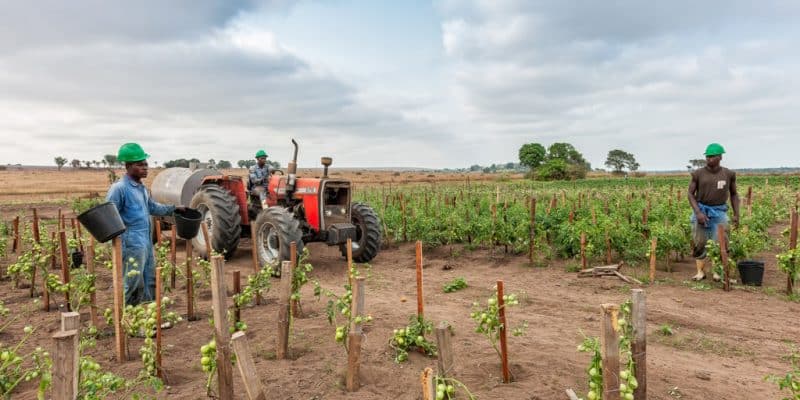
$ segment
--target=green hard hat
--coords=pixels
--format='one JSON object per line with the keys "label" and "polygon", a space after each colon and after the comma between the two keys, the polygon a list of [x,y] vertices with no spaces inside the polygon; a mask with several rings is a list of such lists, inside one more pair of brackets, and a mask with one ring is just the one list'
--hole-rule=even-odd
{"label": "green hard hat", "polygon": [[712,143],[707,146],[707,147],[705,151],[705,156],[716,156],[724,154],[725,152],[724,148],[719,144],[717,143]]}
{"label": "green hard hat", "polygon": [[117,159],[120,162],[135,162],[144,160],[148,158],[150,154],[146,154],[140,145],[136,143],[124,143],[119,149]]}
{"label": "green hard hat", "polygon": [[267,157],[267,153],[262,149],[263,150],[258,150],[255,155],[255,158],[266,157]]}

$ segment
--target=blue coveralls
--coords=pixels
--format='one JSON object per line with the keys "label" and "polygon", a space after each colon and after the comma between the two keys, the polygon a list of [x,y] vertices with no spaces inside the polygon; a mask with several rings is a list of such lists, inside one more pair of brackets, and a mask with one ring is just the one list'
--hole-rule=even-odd
{"label": "blue coveralls", "polygon": [[160,204],[152,200],[145,186],[136,182],[126,174],[123,178],[116,182],[109,188],[106,199],[114,204],[117,208],[127,229],[121,236],[122,245],[124,289],[125,305],[133,305],[154,301],[155,291],[155,263],[151,233],[151,215],[162,216],[173,214],[176,206]]}
{"label": "blue coveralls", "polygon": [[262,169],[257,164],[250,167],[249,172],[249,178],[250,190],[256,192],[259,196],[261,202],[263,203],[268,197],[267,187],[269,183],[270,171],[270,166],[266,163]]}

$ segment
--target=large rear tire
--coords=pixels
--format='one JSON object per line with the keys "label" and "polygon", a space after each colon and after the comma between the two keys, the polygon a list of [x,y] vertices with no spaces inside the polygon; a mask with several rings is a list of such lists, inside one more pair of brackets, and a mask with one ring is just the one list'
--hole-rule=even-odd
{"label": "large rear tire", "polygon": [[[241,234],[241,218],[237,201],[226,189],[214,184],[202,186],[192,198],[190,207],[199,210],[208,227],[213,251],[224,254],[225,259],[230,259],[238,246]],[[205,258],[209,258],[206,252],[206,242],[201,229],[192,241],[193,248]]]}
{"label": "large rear tire", "polygon": [[[381,224],[380,220],[374,210],[369,206],[365,204],[356,202],[351,204],[351,220],[356,228],[356,238],[353,242],[352,256],[354,261],[362,263],[371,261],[378,253],[382,242]],[[346,244],[342,244],[339,249],[344,257],[347,253]]]}
{"label": "large rear tire", "polygon": [[296,242],[298,255],[302,253],[304,245],[302,239],[302,233],[299,221],[287,210],[281,207],[270,207],[260,212],[255,222],[255,231],[256,237],[251,239],[256,247],[259,265],[263,266],[268,265],[272,266],[276,275],[280,275],[280,262],[290,260],[290,245],[292,241]]}

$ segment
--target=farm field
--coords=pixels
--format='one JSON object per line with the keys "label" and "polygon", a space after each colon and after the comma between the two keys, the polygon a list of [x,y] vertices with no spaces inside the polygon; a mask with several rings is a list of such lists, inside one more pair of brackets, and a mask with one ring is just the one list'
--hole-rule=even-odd
{"label": "farm field", "polygon": [[[421,399],[419,375],[424,368],[436,366],[436,359],[411,351],[406,362],[396,364],[394,351],[389,345],[394,329],[405,327],[417,310],[414,240],[424,242],[424,317],[435,324],[445,320],[452,325],[455,375],[478,399],[564,399],[567,387],[584,396],[589,389],[587,370],[592,355],[576,351],[586,336],[600,336],[600,304],[625,302],[633,288],[643,288],[647,295],[647,379],[649,399],[777,399],[783,396],[776,383],[764,381],[766,374],[783,375],[792,368],[784,358],[798,341],[798,295],[785,296],[787,276],[777,265],[775,254],[786,250],[790,210],[796,205],[799,177],[740,177],[738,185],[742,201],[742,226],[731,233],[731,258],[763,260],[766,268],[762,287],[735,285],[729,293],[712,281],[690,282],[694,269],[687,238],[689,208],[685,198],[686,177],[603,179],[561,183],[531,182],[510,177],[497,181],[486,175],[470,175],[469,181],[455,174],[348,172],[340,176],[356,181],[356,199],[371,204],[384,222],[384,248],[368,267],[358,268],[366,280],[366,312],[374,318],[366,325],[361,357],[361,389],[350,394],[343,389],[347,355],[326,315],[326,297],[316,299],[312,282],[300,290],[302,314],[292,321],[289,360],[275,360],[278,309],[276,277],[262,305],[246,305],[241,312],[259,376],[272,399]],[[179,275],[167,309],[185,318],[163,333],[165,388],[157,394],[143,385],[134,390],[159,398],[192,399],[206,398],[206,376],[201,367],[200,346],[212,339],[210,290],[201,278],[197,291],[197,321],[186,321],[185,280]],[[95,194],[103,196],[108,183],[105,171],[0,171],[0,212],[3,222],[20,215],[26,221],[35,206],[46,230],[53,232],[59,207],[69,216],[73,199]],[[1,267],[0,300],[10,313],[0,317],[1,346],[14,345],[29,335],[17,352],[26,355],[37,347],[53,348],[51,336],[61,328],[56,306],[64,302],[61,294],[52,294],[50,312],[40,311],[25,288],[16,288],[6,269],[16,261],[8,243]],[[470,317],[474,302],[486,303],[499,279],[504,281],[506,293],[517,293],[519,304],[506,310],[511,327],[527,322],[524,336],[509,336],[509,363],[515,381],[503,385],[499,358]],[[138,352],[145,339],[129,338],[130,360],[121,365],[114,360],[113,330],[102,321],[95,346],[85,349],[105,370],[133,380],[143,367]],[[311,280],[340,295],[347,280],[347,265],[337,248],[310,243]],[[579,278],[576,273],[585,258],[587,266],[605,265],[609,256],[613,262],[625,261],[622,272],[645,283],[629,284],[614,277]],[[243,239],[236,254],[226,264],[226,283],[232,291],[233,271],[240,270],[244,278],[253,271],[249,239]],[[112,306],[111,271],[100,266],[95,284],[99,310]],[[10,398],[36,399],[37,378],[19,385]],[[648,279],[651,239],[657,237],[655,282]],[[447,294],[442,286],[461,276],[469,286]],[[246,399],[238,371],[233,372],[237,398]],[[184,261],[183,241],[178,241],[177,265]],[[531,231],[531,197],[536,199],[535,224]],[[108,398],[130,398],[133,391],[121,391]],[[31,335],[24,333],[26,325],[35,328]]]}

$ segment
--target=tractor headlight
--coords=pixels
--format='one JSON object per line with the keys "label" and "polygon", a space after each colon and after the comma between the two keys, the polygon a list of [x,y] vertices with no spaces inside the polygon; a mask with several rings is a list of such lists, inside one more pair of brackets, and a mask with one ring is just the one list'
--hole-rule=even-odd
{"label": "tractor headlight", "polygon": [[343,206],[340,210],[341,214],[344,215],[346,214],[346,208],[344,207]]}
{"label": "tractor headlight", "polygon": [[328,217],[332,216],[332,211],[330,209],[326,209],[325,212],[324,211],[326,217]]}

